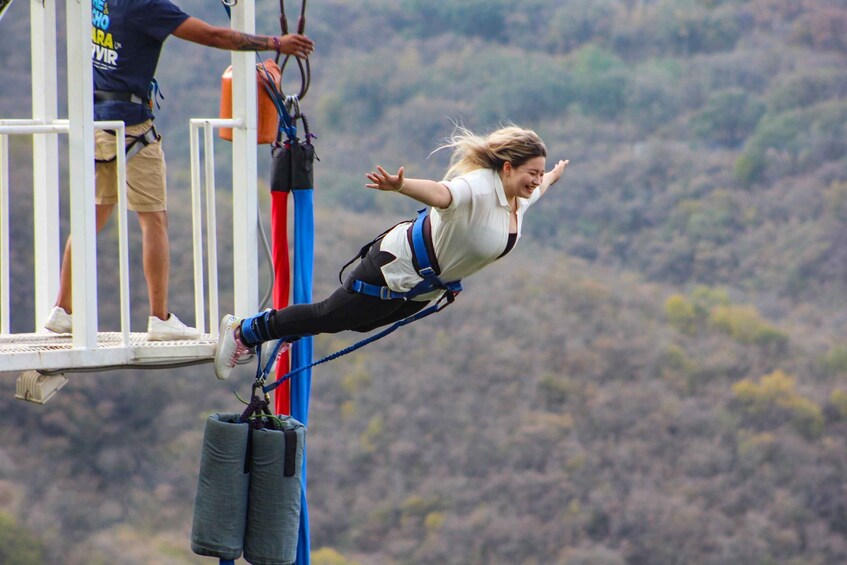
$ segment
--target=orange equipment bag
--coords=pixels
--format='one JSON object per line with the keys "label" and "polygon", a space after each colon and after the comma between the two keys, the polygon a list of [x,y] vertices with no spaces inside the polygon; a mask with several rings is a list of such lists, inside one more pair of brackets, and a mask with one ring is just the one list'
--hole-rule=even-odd
{"label": "orange equipment bag", "polygon": [[[279,117],[277,109],[268,91],[269,85],[268,74],[275,83],[272,88],[277,89],[279,84],[281,73],[279,66],[273,59],[268,59],[256,66],[257,86],[257,144],[270,144],[276,141],[279,127]],[[222,92],[219,117],[227,119],[232,118],[232,65],[223,73],[221,82]],[[220,137],[231,142],[233,138],[232,128],[220,128]]]}

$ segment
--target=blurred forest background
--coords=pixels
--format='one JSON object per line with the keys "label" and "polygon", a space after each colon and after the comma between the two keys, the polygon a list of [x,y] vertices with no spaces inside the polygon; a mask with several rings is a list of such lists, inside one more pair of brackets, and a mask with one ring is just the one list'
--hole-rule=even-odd
{"label": "blurred forest background", "polygon": [[[508,258],[467,283],[456,306],[315,372],[309,428],[309,494],[314,562],[318,565],[415,564],[822,564],[847,563],[847,2],[840,0],[370,0],[309,2],[307,33],[317,42],[312,87],[302,106],[318,136],[315,296],[333,289],[337,268],[381,227],[413,215],[415,202],[365,189],[364,174],[378,164],[419,176],[440,179],[448,156],[432,152],[458,122],[482,133],[510,121],[539,131],[554,158],[571,159],[566,175],[527,216],[525,237]],[[232,388],[246,394],[253,374],[248,366],[224,384],[204,365],[183,370],[77,374],[46,408],[13,400],[14,375],[5,375],[0,402],[0,562],[10,564],[209,563],[191,554],[188,541],[204,419],[211,413],[241,411]],[[167,98],[157,116],[168,154],[172,251],[171,308],[191,321],[190,254],[187,119],[218,116],[219,77],[230,55],[170,38],[156,74]],[[30,143],[12,139],[13,325],[32,332]],[[19,0],[0,22],[0,117],[29,117],[28,3]],[[114,227],[100,237],[101,328],[117,327]],[[132,225],[134,328],[142,327],[147,316],[137,228]],[[219,25],[228,25],[218,1],[182,0],[185,11]],[[218,142],[219,213],[228,225],[227,144]],[[277,32],[278,3],[258,1],[257,32]],[[359,339],[347,334],[317,338],[316,356],[332,352]],[[230,288],[227,228],[219,233],[224,288]],[[268,217],[267,147],[260,147],[262,205]],[[62,29],[54,40],[64,58]]]}

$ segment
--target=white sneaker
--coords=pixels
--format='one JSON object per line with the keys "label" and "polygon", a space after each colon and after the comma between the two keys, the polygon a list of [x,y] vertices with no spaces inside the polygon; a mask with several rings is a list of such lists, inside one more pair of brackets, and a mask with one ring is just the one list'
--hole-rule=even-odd
{"label": "white sneaker", "polygon": [[219,330],[219,337],[214,360],[214,367],[217,378],[221,380],[226,380],[230,375],[233,368],[241,358],[253,352],[253,349],[247,346],[237,337],[235,332],[241,322],[240,318],[230,314],[227,314],[222,318]]}
{"label": "white sneaker", "polygon": [[[266,367],[276,347],[279,340],[273,340],[263,343],[261,346],[261,370],[265,370]],[[272,371],[276,365],[278,360],[281,355],[290,349],[292,344],[288,342],[283,342],[278,351],[273,363],[269,369],[268,367],[268,372]]]}
{"label": "white sneaker", "polygon": [[176,317],[173,313],[169,313],[167,320],[162,320],[156,316],[150,316],[148,322],[147,341],[191,340],[200,338],[200,332],[195,328],[187,326]]}
{"label": "white sneaker", "polygon": [[72,315],[67,313],[61,306],[54,306],[49,315],[48,319],[44,322],[43,327],[52,332],[62,334],[71,333],[72,329]]}

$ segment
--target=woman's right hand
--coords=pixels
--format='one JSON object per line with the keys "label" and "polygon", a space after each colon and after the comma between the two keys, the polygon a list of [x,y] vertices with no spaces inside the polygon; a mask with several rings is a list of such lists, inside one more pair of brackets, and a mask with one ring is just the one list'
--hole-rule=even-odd
{"label": "woman's right hand", "polygon": [[396,175],[392,175],[380,166],[377,166],[377,172],[370,172],[365,175],[372,182],[366,185],[366,187],[383,191],[402,191],[404,184],[404,167],[400,167]]}

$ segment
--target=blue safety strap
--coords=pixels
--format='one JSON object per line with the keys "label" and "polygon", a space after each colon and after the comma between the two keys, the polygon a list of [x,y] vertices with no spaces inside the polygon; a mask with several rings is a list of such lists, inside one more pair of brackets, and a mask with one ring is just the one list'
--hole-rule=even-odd
{"label": "blue safety strap", "polygon": [[310,369],[318,365],[331,361],[361,348],[388,335],[401,327],[440,311],[452,303],[455,298],[453,294],[446,292],[437,303],[415,314],[397,322],[391,326],[342,350],[338,351],[308,365],[293,370],[279,378],[269,385],[261,387],[265,393],[269,393],[286,381],[302,372]]}
{"label": "blue safety strap", "polygon": [[261,61],[257,52],[257,59],[266,76],[266,80],[262,82],[276,109],[280,118],[280,123],[279,127],[286,135],[290,142],[296,142],[297,132],[293,119],[286,108],[285,98],[279,90],[269,72]]}
{"label": "blue safety strap", "polygon": [[370,284],[360,280],[354,280],[351,285],[351,291],[379,298],[383,300],[396,299],[408,300],[417,296],[439,289],[448,291],[454,295],[462,290],[461,281],[444,282],[436,276],[425,242],[423,226],[428,213],[428,209],[423,209],[419,211],[412,227],[412,252],[418,267],[416,272],[423,280],[410,290],[404,292],[394,291],[387,286]]}
{"label": "blue safety strap", "polygon": [[412,252],[418,264],[418,274],[425,279],[435,277],[435,273],[425,244],[425,240],[423,228],[424,222],[428,214],[428,209],[425,208],[418,211],[418,215],[412,227]]}
{"label": "blue safety strap", "polygon": [[[294,190],[294,250],[292,280],[293,284],[292,297],[294,304],[307,304],[312,302],[314,250],[314,190]],[[304,445],[302,460],[300,525],[295,565],[309,565],[311,547],[309,521],[309,509],[307,501],[308,467],[308,448]],[[312,374],[310,370],[304,370],[296,381],[291,383],[290,392],[291,416],[308,428],[309,424],[309,404]],[[307,335],[293,344],[291,356],[292,367],[303,365],[313,360],[313,337]]]}

